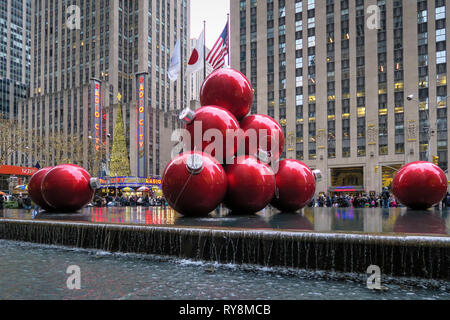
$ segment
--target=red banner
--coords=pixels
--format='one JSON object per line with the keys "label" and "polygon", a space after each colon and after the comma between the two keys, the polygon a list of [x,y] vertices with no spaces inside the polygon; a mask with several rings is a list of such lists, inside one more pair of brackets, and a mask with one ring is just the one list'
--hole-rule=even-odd
{"label": "red banner", "polygon": [[9,175],[27,176],[31,176],[36,172],[39,170],[36,168],[21,167],[15,166],[4,165],[0,165],[0,174]]}

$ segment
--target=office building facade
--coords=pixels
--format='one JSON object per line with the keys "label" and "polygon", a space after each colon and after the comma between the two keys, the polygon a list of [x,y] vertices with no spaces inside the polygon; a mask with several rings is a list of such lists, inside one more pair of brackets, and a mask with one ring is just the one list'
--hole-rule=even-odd
{"label": "office building facade", "polygon": [[31,55],[31,0],[3,0],[0,9],[0,117],[7,119],[13,119],[17,117],[19,101],[27,97],[30,79]]}
{"label": "office building facade", "polygon": [[[44,137],[60,132],[81,137],[84,145],[85,161],[88,161],[92,143],[102,145],[93,150],[105,150],[103,158],[109,159],[112,143],[113,129],[117,114],[117,106],[120,100],[129,150],[132,175],[160,175],[171,154],[162,149],[170,147],[170,131],[179,125],[176,115],[177,111],[189,103],[188,79],[170,82],[167,73],[173,48],[178,38],[182,37],[184,61],[189,51],[190,0],[154,0],[142,1],[120,0],[35,0],[32,5],[32,45],[31,98],[21,106],[19,117],[31,133]],[[40,161],[50,164],[54,163],[53,150],[48,154],[33,154],[29,162]],[[138,161],[145,157],[145,169],[138,168]],[[18,158],[19,162],[28,160]]]}
{"label": "office building facade", "polygon": [[318,185],[318,192],[330,192],[340,189],[379,193],[384,186],[389,186],[396,170],[406,163],[428,159],[434,159],[445,172],[448,167],[449,140],[447,103],[448,45],[447,39],[450,9],[446,0],[270,0],[264,1],[240,0],[231,2],[231,65],[248,76],[255,90],[255,99],[252,112],[268,114],[280,122],[283,127],[287,142],[283,157],[302,160],[312,168],[322,170],[324,178]]}

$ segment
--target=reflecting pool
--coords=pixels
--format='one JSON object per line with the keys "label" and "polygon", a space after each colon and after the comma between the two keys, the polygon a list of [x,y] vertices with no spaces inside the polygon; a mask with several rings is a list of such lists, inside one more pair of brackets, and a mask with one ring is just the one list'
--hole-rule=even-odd
{"label": "reflecting pool", "polygon": [[412,211],[405,208],[393,208],[389,209],[373,208],[362,209],[344,208],[307,208],[295,214],[281,214],[271,208],[267,208],[257,214],[248,216],[233,214],[222,208],[203,218],[194,218],[184,217],[170,208],[150,207],[112,207],[104,208],[88,207],[75,214],[57,214],[39,213],[32,211],[8,209],[0,213],[0,219],[5,218],[11,219],[73,221],[91,223],[126,224],[162,226],[207,227],[291,230],[325,232],[340,232],[347,233],[351,232],[377,234],[420,234],[446,236],[450,236],[450,211],[440,211],[431,209],[427,211]]}

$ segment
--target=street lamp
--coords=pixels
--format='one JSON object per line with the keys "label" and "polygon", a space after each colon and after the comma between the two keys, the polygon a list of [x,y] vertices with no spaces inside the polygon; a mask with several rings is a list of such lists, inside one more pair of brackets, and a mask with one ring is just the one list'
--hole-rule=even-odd
{"label": "street lamp", "polygon": [[[101,152],[100,155],[103,156],[103,149],[106,151],[106,146],[102,144],[99,145],[102,149],[101,151],[97,150],[96,149],[96,154],[98,154],[98,152]],[[106,166],[108,165],[108,159],[101,159],[100,162]],[[111,134],[109,132],[106,136],[106,138],[109,140],[111,138]],[[102,174],[102,168],[99,168],[99,172],[98,173],[100,177]],[[92,136],[88,136],[88,139],[92,141],[94,140]],[[96,160],[97,159],[94,159],[94,164]],[[107,170],[109,169],[105,169],[105,171]]]}
{"label": "street lamp", "polygon": [[[429,113],[430,109],[428,109],[426,113],[426,121],[428,122],[428,126],[424,127],[424,129],[427,135],[427,142],[426,157],[427,161],[431,162],[430,157],[430,150],[431,136],[432,132],[431,130],[431,126],[429,122]],[[407,100],[417,102],[419,106],[421,102],[419,100],[415,99],[414,94],[411,94],[407,96]],[[447,104],[447,101],[450,96],[450,95],[448,95],[444,98],[443,102],[444,100]],[[439,103],[437,103],[435,109],[437,109],[439,105]],[[437,122],[436,121],[435,126],[437,126]]]}

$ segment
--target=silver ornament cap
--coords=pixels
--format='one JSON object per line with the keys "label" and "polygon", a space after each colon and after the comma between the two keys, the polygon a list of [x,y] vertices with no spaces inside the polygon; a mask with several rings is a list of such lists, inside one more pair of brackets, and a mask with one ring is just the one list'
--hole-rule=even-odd
{"label": "silver ornament cap", "polygon": [[188,171],[192,174],[198,174],[202,172],[204,165],[203,161],[203,157],[201,154],[195,153],[194,153],[187,158],[186,166]]}
{"label": "silver ornament cap", "polygon": [[186,109],[182,110],[179,116],[179,119],[186,124],[189,124],[194,120],[195,116],[195,111],[194,111],[189,108],[184,108]]}

